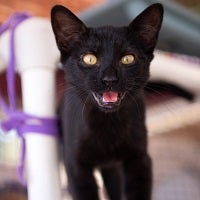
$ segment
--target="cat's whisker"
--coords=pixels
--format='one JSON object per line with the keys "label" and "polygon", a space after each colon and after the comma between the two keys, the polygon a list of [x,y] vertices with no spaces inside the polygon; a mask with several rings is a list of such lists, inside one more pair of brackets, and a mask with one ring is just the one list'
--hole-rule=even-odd
{"label": "cat's whisker", "polygon": [[[82,99],[85,99],[85,95],[87,94],[87,91],[86,91],[82,88],[76,86],[72,86],[68,88],[67,87],[67,92],[69,92],[71,90],[76,89],[77,95]],[[86,99],[83,104],[82,113],[82,120],[83,118],[83,114],[86,107],[86,104],[89,97],[89,95],[87,95]],[[70,103],[71,104],[73,105],[73,98],[69,99],[71,100]],[[77,107],[74,108],[73,106],[73,109],[77,109]],[[79,89],[78,91],[77,89],[78,87]]]}
{"label": "cat's whisker", "polygon": [[88,80],[88,82],[93,82],[91,83],[96,82],[98,81],[95,79],[91,80]]}
{"label": "cat's whisker", "polygon": [[129,80],[135,80],[133,81],[138,80],[146,80],[146,78],[144,77],[133,77],[135,78],[126,79]]}
{"label": "cat's whisker", "polygon": [[[73,105],[75,104],[73,103],[75,103],[73,98],[74,97],[69,95],[68,97],[71,97],[66,100],[68,101],[64,101],[64,107],[63,105],[64,111],[64,112],[68,112],[66,110],[69,108],[73,108],[73,112],[72,116],[75,116],[75,114],[77,111],[78,107]],[[81,92],[77,93],[81,96],[82,96]],[[70,92],[66,90],[65,93]]]}
{"label": "cat's whisker", "polygon": [[88,95],[83,105],[82,112],[82,119],[84,119],[84,110],[86,109],[86,105],[88,100],[90,96],[91,95]]}
{"label": "cat's whisker", "polygon": [[127,93],[133,101],[135,104],[137,108],[138,114],[141,118],[140,108],[135,98],[130,92],[129,90]]}
{"label": "cat's whisker", "polygon": [[131,85],[126,87],[127,91],[130,91],[131,92],[139,89],[141,87],[136,85],[135,85]]}
{"label": "cat's whisker", "polygon": [[76,88],[76,86],[69,86],[71,87],[66,87],[66,89],[67,91],[72,90]]}
{"label": "cat's whisker", "polygon": [[160,92],[148,86],[146,86],[144,87],[159,95],[162,97],[164,97],[164,95]]}

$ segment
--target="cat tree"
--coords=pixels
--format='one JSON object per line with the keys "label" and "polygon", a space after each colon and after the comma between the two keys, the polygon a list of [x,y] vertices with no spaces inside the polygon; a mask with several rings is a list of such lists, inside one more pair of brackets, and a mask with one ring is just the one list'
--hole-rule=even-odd
{"label": "cat tree", "polygon": [[[16,66],[17,70],[21,77],[22,84],[22,97],[23,111],[28,114],[34,115],[40,117],[53,117],[55,114],[55,80],[54,76],[55,74],[55,63],[59,56],[49,20],[33,17],[21,23],[17,28],[15,34],[15,46]],[[26,178],[28,190],[28,200],[42,200],[46,199],[51,200],[61,200],[61,191],[59,173],[59,164],[57,142],[56,138],[37,133],[25,133],[26,151]],[[9,59],[9,40],[10,32],[6,31],[0,38],[0,71],[4,71]]]}

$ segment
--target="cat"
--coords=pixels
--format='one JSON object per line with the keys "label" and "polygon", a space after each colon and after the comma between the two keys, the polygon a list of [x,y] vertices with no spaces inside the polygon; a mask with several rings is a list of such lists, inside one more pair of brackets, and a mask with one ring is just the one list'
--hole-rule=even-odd
{"label": "cat", "polygon": [[125,197],[128,200],[151,200],[152,180],[151,160],[147,150],[147,131],[145,125],[145,115],[144,90],[145,85],[149,77],[149,67],[150,63],[153,58],[153,52],[156,45],[163,18],[163,5],[156,3],[147,8],[131,22],[128,26],[120,27],[107,26],[99,27],[88,27],[76,16],[69,10],[61,5],[57,5],[52,8],[51,15],[51,22],[57,45],[61,55],[61,60],[68,85],[59,110],[60,124],[62,133],[64,161],[68,179],[69,189],[74,200],[98,200],[98,188],[93,174],[95,168],[101,172],[109,200],[120,200]]}

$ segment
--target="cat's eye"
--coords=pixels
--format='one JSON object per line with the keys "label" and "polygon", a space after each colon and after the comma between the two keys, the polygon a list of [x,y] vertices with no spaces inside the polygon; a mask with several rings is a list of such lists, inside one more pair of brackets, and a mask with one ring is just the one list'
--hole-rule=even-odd
{"label": "cat's eye", "polygon": [[130,54],[131,55],[126,55],[121,58],[121,63],[125,65],[127,65],[133,63],[135,60],[135,56]]}
{"label": "cat's eye", "polygon": [[83,57],[83,62],[87,65],[93,65],[97,64],[97,57],[93,54],[85,54]]}

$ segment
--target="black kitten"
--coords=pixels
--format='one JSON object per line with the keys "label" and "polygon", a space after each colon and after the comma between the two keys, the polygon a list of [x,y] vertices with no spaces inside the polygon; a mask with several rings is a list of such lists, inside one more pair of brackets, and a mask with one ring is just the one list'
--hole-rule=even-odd
{"label": "black kitten", "polygon": [[121,27],[115,27],[109,26],[94,28],[89,28],[85,26],[83,22],[67,9],[61,6],[55,6],[52,10],[51,17],[52,25],[58,47],[61,53],[61,61],[64,67],[68,84],[68,88],[63,101],[60,111],[61,125],[63,135],[64,153],[64,160],[67,172],[70,191],[74,200],[98,200],[98,192],[96,183],[93,174],[94,169],[98,168],[101,172],[108,195],[111,200],[120,200],[125,196],[127,200],[150,200],[151,196],[151,184],[152,180],[151,165],[151,161],[147,153],[147,135],[145,125],[145,107],[143,97],[143,89],[149,77],[149,67],[150,63],[153,58],[153,51],[155,47],[163,16],[163,7],[159,4],[154,4],[141,13],[138,17],[131,22],[129,26]]}

